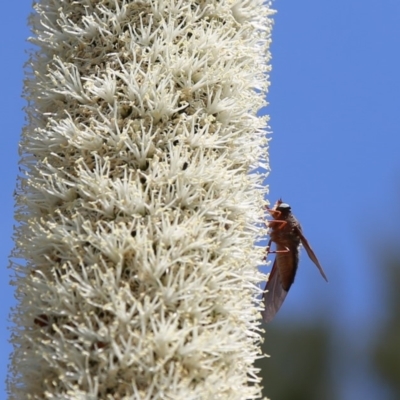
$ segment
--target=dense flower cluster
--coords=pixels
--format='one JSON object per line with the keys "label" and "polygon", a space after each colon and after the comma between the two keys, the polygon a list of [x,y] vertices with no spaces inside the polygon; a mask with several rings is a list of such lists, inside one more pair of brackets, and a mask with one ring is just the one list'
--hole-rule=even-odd
{"label": "dense flower cluster", "polygon": [[263,175],[253,171],[267,163],[265,131],[266,119],[255,116],[263,105],[268,82],[268,49],[271,24],[269,5],[259,0],[40,0],[31,19],[34,47],[25,84],[28,122],[21,139],[21,174],[17,191],[16,231],[12,265],[18,305],[12,313],[15,324],[12,341],[15,345],[8,382],[10,399],[253,399],[261,394],[253,362],[259,355],[258,294],[257,282],[262,279],[256,268],[262,256],[255,243],[262,227]]}

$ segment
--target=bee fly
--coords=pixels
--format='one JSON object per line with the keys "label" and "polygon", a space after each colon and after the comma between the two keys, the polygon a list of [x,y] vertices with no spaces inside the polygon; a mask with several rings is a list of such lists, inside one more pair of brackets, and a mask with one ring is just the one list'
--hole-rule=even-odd
{"label": "bee fly", "polygon": [[[272,209],[266,207],[273,219],[267,222],[267,227],[271,229],[270,234],[270,238],[266,250],[267,254],[272,253],[276,254],[273,266],[264,290],[263,298],[265,306],[265,310],[262,314],[265,322],[271,321],[282,305],[290,288],[294,281],[299,261],[299,252],[300,244],[303,245],[309,257],[318,268],[323,278],[328,281],[324,271],[303,233],[300,224],[292,213],[290,206],[279,199]],[[271,252],[270,248],[273,241],[276,245],[276,250]]]}

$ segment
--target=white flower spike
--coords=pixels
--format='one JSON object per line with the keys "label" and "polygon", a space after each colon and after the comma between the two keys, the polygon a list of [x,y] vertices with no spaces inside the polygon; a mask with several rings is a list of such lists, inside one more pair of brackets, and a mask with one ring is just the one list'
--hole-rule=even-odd
{"label": "white flower spike", "polygon": [[260,397],[260,387],[253,361],[260,356],[259,283],[263,277],[257,270],[264,250],[254,245],[262,233],[263,199],[266,189],[261,185],[266,172],[257,168],[267,165],[266,117],[255,117],[263,105],[268,85],[270,31],[272,26],[270,4],[259,0],[136,0],[39,0],[31,19],[34,44],[25,85],[28,121],[21,138],[21,173],[17,190],[15,244],[12,261],[18,303],[13,312],[13,351],[8,380],[9,399],[94,399],[254,399]]}

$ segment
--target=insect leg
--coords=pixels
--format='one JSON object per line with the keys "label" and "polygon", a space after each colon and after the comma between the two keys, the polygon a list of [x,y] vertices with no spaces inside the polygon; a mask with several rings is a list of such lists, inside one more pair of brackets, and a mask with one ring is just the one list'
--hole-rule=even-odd
{"label": "insect leg", "polygon": [[272,241],[271,239],[270,239],[266,247],[266,254],[264,258],[266,261],[268,254],[281,253],[285,253],[290,252],[289,248],[287,247],[286,246],[284,250],[279,250],[271,251],[270,249]]}
{"label": "insect leg", "polygon": [[275,218],[280,218],[278,217],[282,214],[281,211],[272,209],[267,206],[265,206],[265,208],[270,214],[271,215]]}
{"label": "insect leg", "polygon": [[278,229],[282,229],[287,223],[288,222],[284,220],[280,220],[274,219],[275,220],[267,221],[267,227],[271,227],[269,226],[273,223],[276,223],[280,225],[276,228]]}
{"label": "insect leg", "polygon": [[279,253],[286,253],[290,252],[289,248],[287,247],[286,246],[284,250],[280,250],[270,251],[267,247],[267,252],[268,254]]}
{"label": "insect leg", "polygon": [[270,252],[270,248],[272,241],[271,239],[270,239],[266,247],[266,254],[264,258],[266,260],[267,257]]}

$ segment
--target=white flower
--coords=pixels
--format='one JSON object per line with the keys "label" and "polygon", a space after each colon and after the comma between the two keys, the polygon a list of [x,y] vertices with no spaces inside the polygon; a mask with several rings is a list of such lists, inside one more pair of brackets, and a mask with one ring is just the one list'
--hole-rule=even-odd
{"label": "white flower", "polygon": [[31,20],[37,50],[32,53],[26,89],[28,123],[21,138],[21,174],[17,194],[15,249],[12,255],[18,304],[14,311],[14,350],[8,381],[9,399],[254,399],[261,395],[253,361],[261,355],[257,283],[263,278],[257,270],[263,250],[254,245],[262,232],[263,175],[254,171],[267,163],[265,128],[268,119],[255,116],[263,105],[267,87],[268,49],[271,24],[269,5],[259,0],[220,0],[201,2],[193,0],[97,1],[41,0]]}

